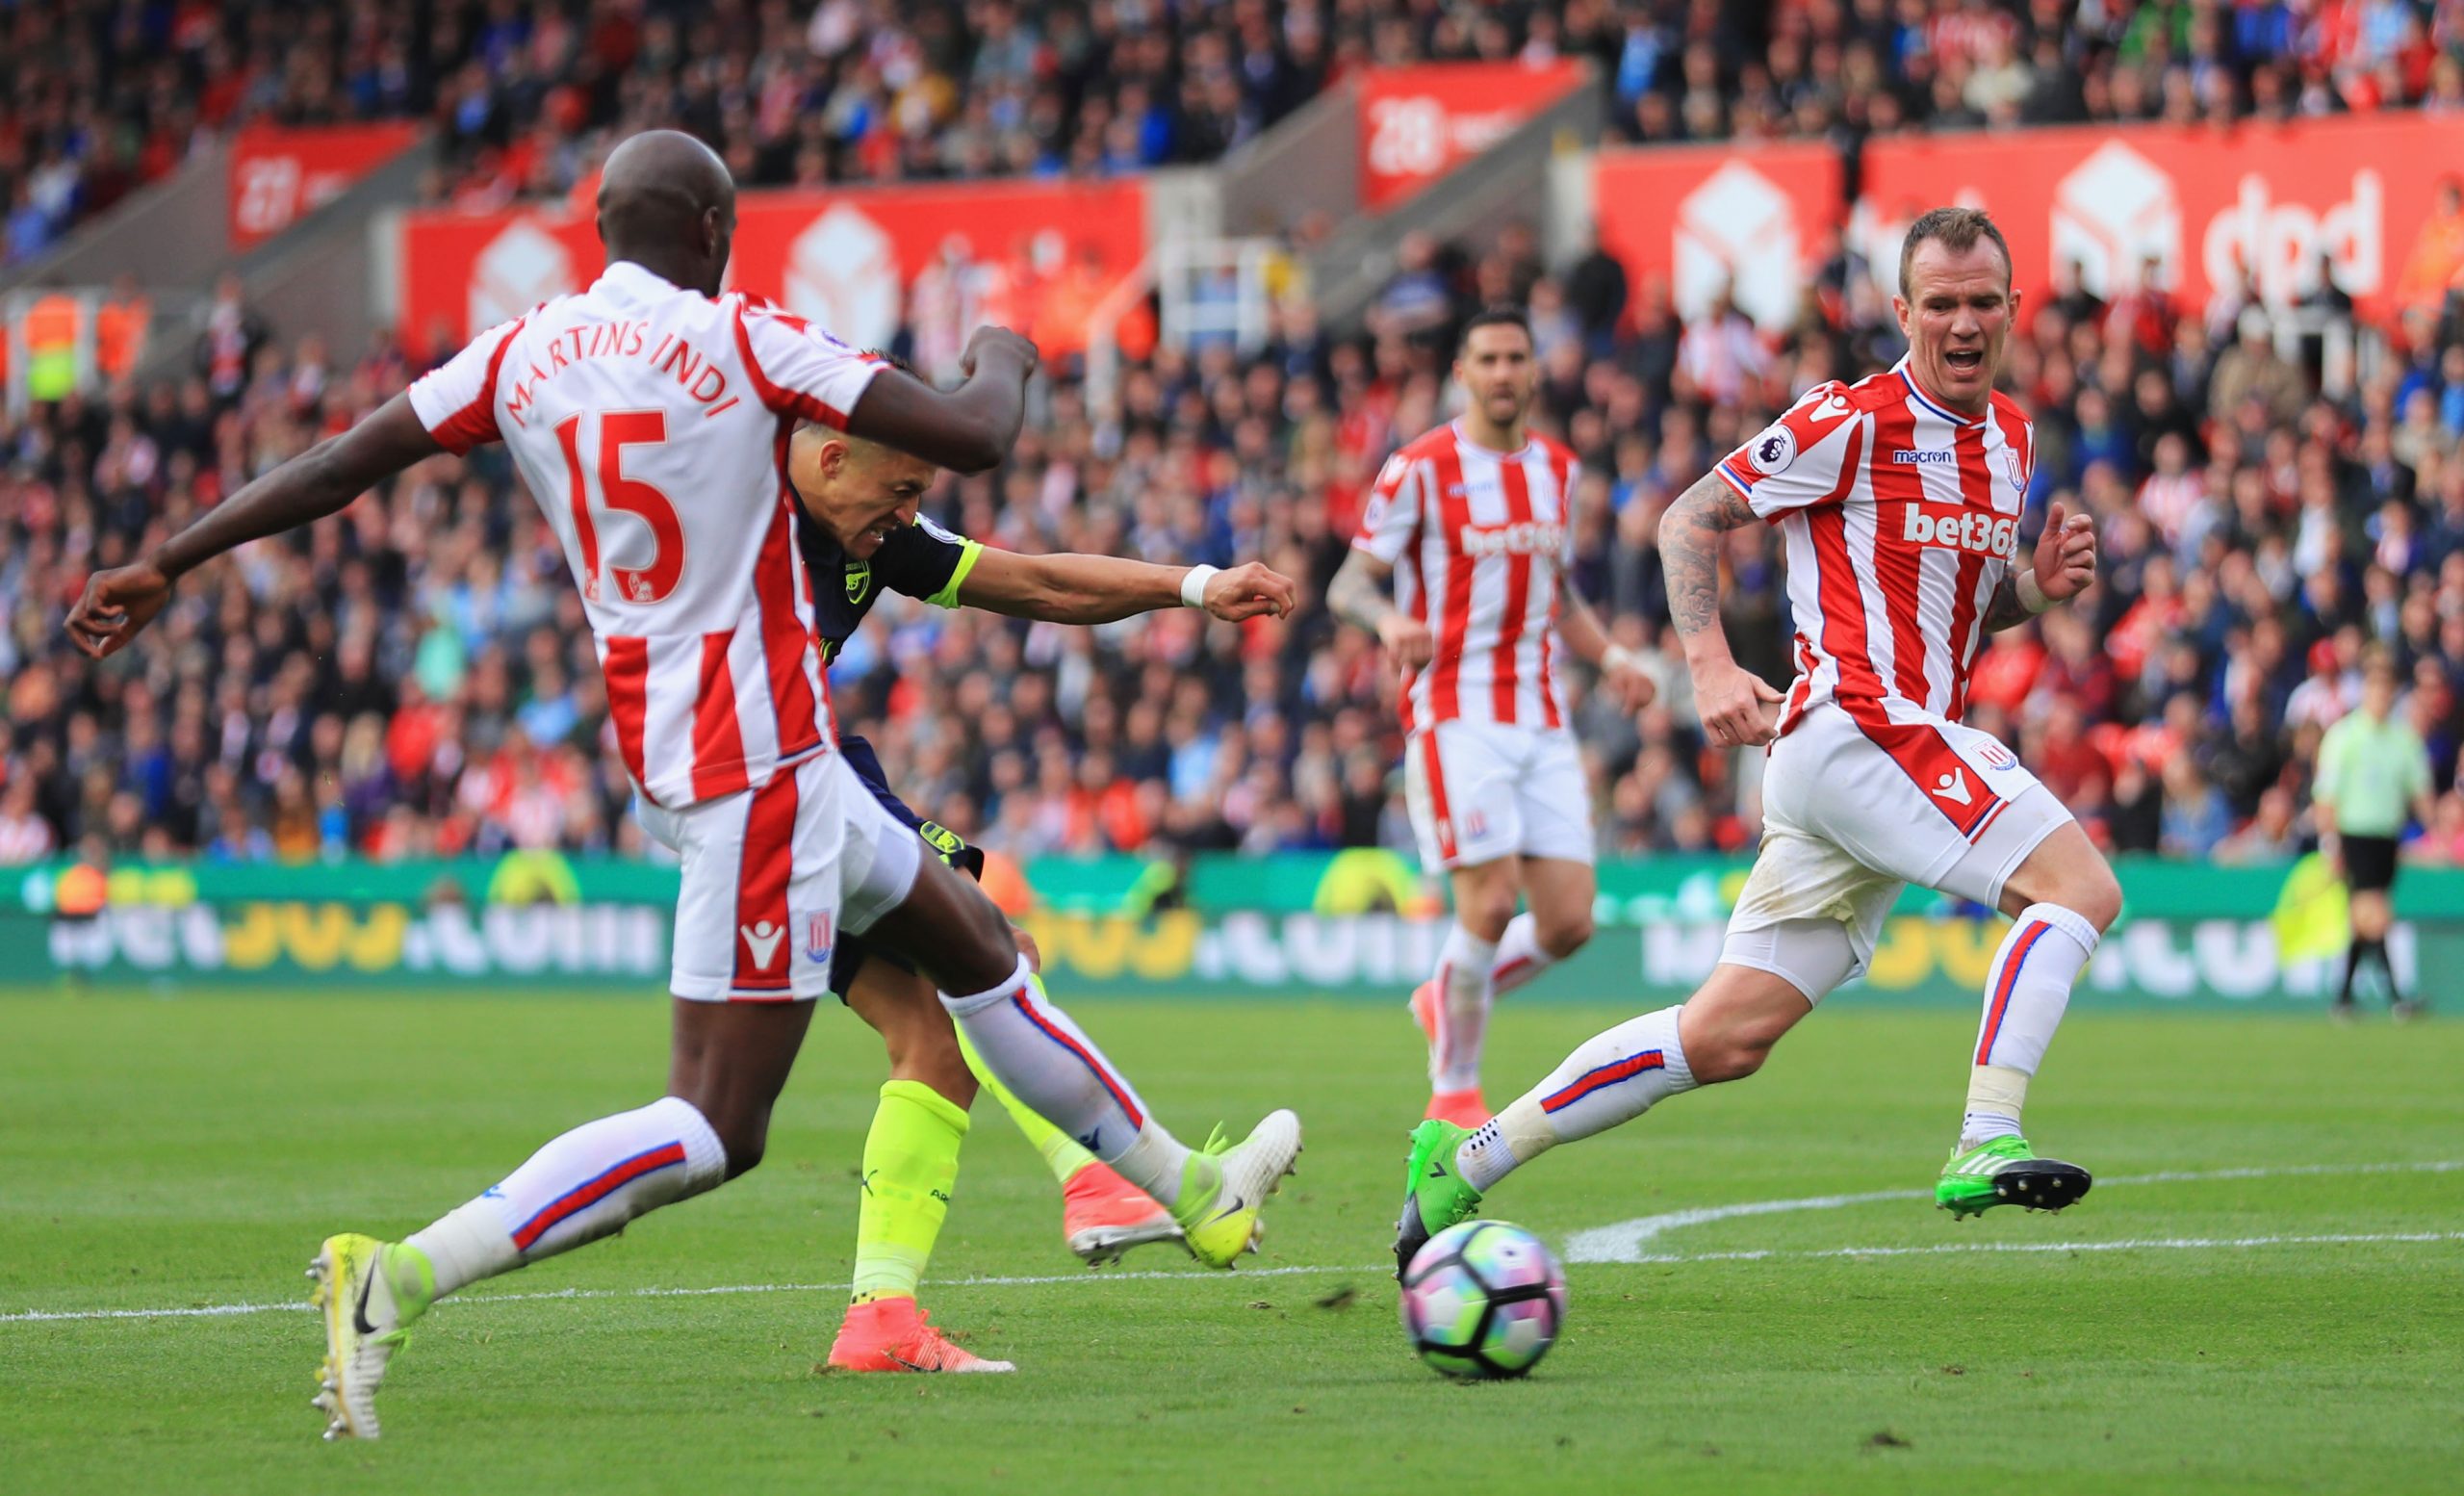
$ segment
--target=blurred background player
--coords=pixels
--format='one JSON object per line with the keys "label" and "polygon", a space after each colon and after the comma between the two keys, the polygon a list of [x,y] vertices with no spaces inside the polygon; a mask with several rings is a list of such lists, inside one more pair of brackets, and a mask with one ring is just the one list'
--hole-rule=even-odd
{"label": "blurred background player", "polygon": [[[1684,643],[1701,715],[1715,743],[1769,744],[1765,834],[1713,973],[1687,1002],[1627,1021],[1582,1045],[1543,1082],[1474,1131],[1435,1119],[1415,1130],[1396,1252],[1401,1269],[1432,1233],[1469,1216],[1498,1179],[1550,1148],[1628,1122],[1666,1096],[1754,1073],[1777,1041],[1833,989],[1865,969],[1884,921],[1906,883],[1938,889],[2015,916],[1990,966],[1960,1136],[1937,1183],[1936,1203],[1962,1218],[2006,1202],[2060,1210],[2091,1187],[2084,1168],[2036,1156],[2019,1129],[2022,1102],[2077,978],[2119,907],[2115,876],[2066,809],[1997,738],[1961,724],[1969,670],[1984,633],[2013,627],[2082,593],[2095,578],[2093,527],[2055,503],[2027,570],[2015,565],[2033,434],[2017,404],[1992,389],[2016,303],[2007,243],[1982,211],[1940,208],[1914,220],[1903,247],[1896,310],[1911,351],[1895,368],[1850,385],[1821,384],[1684,494],[1660,526],[1674,626]],[[1759,519],[1784,528],[1799,673],[1785,697],[1732,659],[1718,612],[1722,537]]]}
{"label": "blurred background player", "polygon": [[1527,426],[1538,379],[1530,326],[1520,309],[1493,305],[1466,322],[1451,371],[1467,403],[1462,416],[1402,447],[1381,470],[1351,550],[1326,590],[1331,610],[1377,636],[1404,676],[1400,695],[1407,799],[1424,866],[1450,874],[1455,914],[1433,976],[1414,993],[1410,1008],[1428,1040],[1431,1096],[1425,1116],[1470,1124],[1487,1116],[1478,1082],[1482,1043],[1492,1000],[1578,950],[1591,937],[1596,882],[1589,789],[1555,663],[1555,635],[1601,673],[1601,685],[1630,712],[1649,705],[1655,686],[1633,652],[1611,642],[1591,607],[1564,579],[1571,560],[1578,463],[1567,447]]}
{"label": "blurred background player", "polygon": [[[918,1287],[949,1207],[977,1083],[989,1090],[1047,1163],[1064,1189],[1064,1240],[1090,1264],[1116,1260],[1132,1247],[1181,1235],[1171,1212],[1025,1104],[968,1051],[929,981],[904,956],[843,933],[834,946],[830,988],[884,1038],[891,1069],[864,1144],[851,1303],[828,1360],[834,1366],[860,1371],[975,1370],[979,1357],[941,1337],[916,1303]],[[918,507],[940,472],[932,462],[825,426],[806,424],[791,440],[788,471],[811,522],[798,529],[824,659],[834,659],[886,589],[943,607],[972,606],[1018,617],[1068,624],[1100,624],[1162,608],[1192,606],[1228,623],[1290,612],[1294,583],[1263,565],[1177,567],[1091,555],[1024,555],[984,546],[918,517]],[[944,863],[980,878],[985,855],[945,826],[917,814],[892,789],[869,742],[841,737],[839,752],[882,807]]]}
{"label": "blurred background player", "polygon": [[377,1435],[374,1396],[410,1326],[442,1295],[608,1235],[646,1212],[706,1191],[754,1167],[840,934],[869,932],[920,963],[988,1064],[1015,1093],[1174,1211],[1192,1254],[1223,1268],[1255,1244],[1259,1209],[1300,1148],[1297,1119],[1276,1111],[1241,1146],[1192,1151],[1167,1132],[1088,1037],[1035,992],[1008,923],[988,899],[885,812],[830,744],[826,685],[783,466],[792,423],[815,420],[968,472],[997,465],[1018,431],[1034,346],[997,327],[978,331],[963,361],[967,383],[946,396],[742,295],[719,295],[735,223],[734,185],[723,162],[692,136],[659,130],[631,137],[606,160],[597,222],[609,263],[597,283],[492,329],[357,425],[261,477],[138,562],[90,577],[66,627],[93,657],[116,652],[163,609],[179,576],[237,545],[338,512],[372,484],[432,455],[503,440],[563,548],[599,643],[619,747],[639,794],[638,817],[681,862],[672,976],[674,1034],[666,1096],[558,1136],[499,1183],[400,1244],[346,1232],[326,1239],[310,1270],[326,1327],[326,1437]]}
{"label": "blurred background player", "polygon": [[2375,963],[2382,974],[2394,1015],[2400,1019],[2416,1016],[2419,1004],[2402,993],[2386,949],[2400,840],[2410,816],[2427,827],[2434,813],[2429,755],[2416,731],[2394,711],[2399,683],[2393,659],[2382,650],[2374,650],[2365,665],[2360,706],[2329,726],[2321,741],[2314,795],[2323,849],[2348,885],[2350,939],[2339,991],[2330,1012],[2341,1022],[2353,1019],[2355,975],[2365,963]]}

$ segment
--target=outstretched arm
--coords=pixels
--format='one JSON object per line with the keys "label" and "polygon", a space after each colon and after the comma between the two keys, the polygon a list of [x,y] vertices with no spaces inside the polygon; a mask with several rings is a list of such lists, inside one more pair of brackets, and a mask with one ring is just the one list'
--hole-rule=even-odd
{"label": "outstretched arm", "polygon": [[1780,691],[1735,664],[1719,619],[1719,555],[1725,534],[1758,521],[1744,498],[1715,473],[1691,485],[1667,510],[1659,523],[1658,543],[1664,568],[1672,623],[1683,645],[1694,683],[1697,708],[1710,741],[1718,746],[1759,745],[1773,740]]}
{"label": "outstretched arm", "polygon": [[1237,622],[1263,615],[1288,616],[1296,596],[1293,581],[1258,562],[1228,569],[1168,566],[1123,558],[1079,554],[1028,556],[985,547],[957,588],[958,604],[1013,616],[1068,624],[1099,624],[1186,604],[1185,587],[1198,590],[1200,606],[1217,619]]}
{"label": "outstretched arm", "polygon": [[171,585],[188,571],[250,540],[293,529],[340,511],[373,484],[444,449],[422,423],[405,395],[398,395],[348,430],[321,442],[248,484],[138,562],[92,576],[65,623],[77,646],[95,658],[115,653],[142,630],[167,602]]}
{"label": "outstretched arm", "polygon": [[1340,618],[1373,633],[1384,645],[1399,667],[1408,671],[1424,667],[1433,657],[1434,639],[1425,623],[1406,615],[1391,601],[1393,567],[1366,550],[1352,549],[1326,588],[1327,607]]}

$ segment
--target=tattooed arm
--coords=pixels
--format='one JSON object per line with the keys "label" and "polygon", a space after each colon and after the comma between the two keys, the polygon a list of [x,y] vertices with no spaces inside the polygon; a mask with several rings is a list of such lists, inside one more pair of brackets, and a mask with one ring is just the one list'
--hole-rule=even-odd
{"label": "tattooed arm", "polygon": [[1987,632],[1998,632],[2026,622],[2036,616],[2028,611],[2018,595],[2016,571],[2005,576],[1995,588],[1983,614],[1983,627]]}
{"label": "tattooed arm", "polygon": [[1401,670],[1416,670],[1427,664],[1433,654],[1433,637],[1425,624],[1407,615],[1393,604],[1391,594],[1393,567],[1363,549],[1352,549],[1326,588],[1326,606],[1340,618],[1376,635]]}
{"label": "tattooed arm", "polygon": [[1688,488],[1661,517],[1658,539],[1673,624],[1682,643],[1693,679],[1698,711],[1710,741],[1718,746],[1760,745],[1773,739],[1780,691],[1735,664],[1722,628],[1718,608],[1720,555],[1726,533],[1758,521],[1743,498],[1715,473]]}

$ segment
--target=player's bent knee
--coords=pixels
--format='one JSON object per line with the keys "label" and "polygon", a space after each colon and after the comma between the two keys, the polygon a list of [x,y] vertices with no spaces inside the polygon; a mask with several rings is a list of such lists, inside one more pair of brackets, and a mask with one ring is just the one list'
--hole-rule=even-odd
{"label": "player's bent knee", "polygon": [[753,1170],[762,1161],[766,1148],[769,1107],[754,1104],[749,1096],[733,1096],[723,1087],[715,1092],[681,1096],[700,1112],[720,1143],[726,1158],[725,1178],[732,1179]]}
{"label": "player's bent knee", "polygon": [[942,993],[959,995],[984,992],[1006,982],[1017,969],[1020,952],[1007,916],[969,880],[937,860],[927,859],[907,899],[885,916],[874,929],[895,948],[921,967]]}
{"label": "player's bent knee", "polygon": [[1687,1060],[1693,1078],[1701,1085],[1718,1084],[1744,1078],[1758,1070],[1769,1050],[1768,1044],[1758,1046],[1743,1043],[1734,1036],[1721,1035],[1687,1046]]}
{"label": "player's bent knee", "polygon": [[1686,1044],[1686,1059],[1693,1077],[1699,1084],[1715,1084],[1746,1078],[1758,1070],[1790,1025],[1739,1019],[1729,1023]]}
{"label": "player's bent knee", "polygon": [[1553,960],[1563,960],[1575,954],[1589,942],[1595,933],[1595,923],[1587,909],[1573,915],[1540,919],[1535,934],[1538,944]]}
{"label": "player's bent knee", "polygon": [[2004,913],[2015,916],[2029,903],[2050,903],[2076,913],[2101,934],[2119,916],[2122,891],[2109,864],[2075,824],[2059,828],[2032,852],[2006,883],[2001,905]]}
{"label": "player's bent knee", "polygon": [[2099,860],[2075,908],[2102,935],[2119,916],[2122,895],[2118,880],[2109,867]]}
{"label": "player's bent knee", "polygon": [[1017,969],[1021,958],[1012,926],[995,905],[969,883],[961,890],[967,896],[961,901],[967,914],[962,925],[966,936],[966,959],[974,969],[984,974],[984,980],[964,990],[980,990],[1008,980]]}
{"label": "player's bent knee", "polygon": [[2040,884],[2034,901],[2048,902],[2072,911],[2088,922],[2100,934],[2110,928],[2121,910],[2121,893],[2117,878],[2101,857],[2063,865],[2058,875]]}
{"label": "player's bent knee", "polygon": [[725,1178],[732,1180],[750,1172],[761,1163],[766,1151],[766,1116],[757,1120],[709,1118],[713,1131],[719,1138],[726,1155]]}
{"label": "player's bent knee", "polygon": [[1724,962],[1680,1013],[1680,1035],[1688,1067],[1698,1084],[1711,1084],[1743,1078],[1758,1071],[1774,1045],[1812,1009],[1809,996],[1789,978],[1760,967]]}
{"label": "player's bent knee", "polygon": [[1482,892],[1470,898],[1457,900],[1457,920],[1476,938],[1493,941],[1501,938],[1516,913],[1517,897],[1509,886],[1500,893]]}

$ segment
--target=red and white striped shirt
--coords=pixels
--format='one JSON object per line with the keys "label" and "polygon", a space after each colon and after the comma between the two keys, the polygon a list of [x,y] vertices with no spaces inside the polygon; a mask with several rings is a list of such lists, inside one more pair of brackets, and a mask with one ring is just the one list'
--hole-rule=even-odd
{"label": "red and white striped shirt", "polygon": [[1430,665],[1406,676],[1401,723],[1406,732],[1453,719],[1559,729],[1565,715],[1553,647],[1561,579],[1572,555],[1571,498],[1579,469],[1570,451],[1537,434],[1516,452],[1501,453],[1474,443],[1451,423],[1428,432],[1396,451],[1378,476],[1353,545],[1396,568],[1397,605],[1432,628],[1436,645]]}
{"label": "red and white striped shirt", "polygon": [[785,473],[789,435],[800,417],[839,427],[882,364],[742,293],[711,298],[678,287],[633,263],[616,262],[584,293],[558,297],[485,333],[408,391],[415,412],[440,443],[457,453],[501,439],[567,554],[598,643],[617,746],[635,783],[653,804],[678,808],[762,785],[781,766],[825,749],[832,739],[823,665],[794,530],[796,501]]}
{"label": "red and white striped shirt", "polygon": [[2017,534],[2033,460],[2033,428],[2015,401],[1996,392],[1983,416],[1962,416],[1923,394],[1903,363],[1851,386],[1831,382],[1811,389],[1776,422],[1722,461],[1717,471],[1762,517],[1784,529],[1798,670],[1778,730],[1787,733],[1810,705],[1833,700],[1855,715],[1880,720],[1898,702],[1957,722],[1965,706],[1969,671],[1982,641],[1982,612],[2019,554]]}

